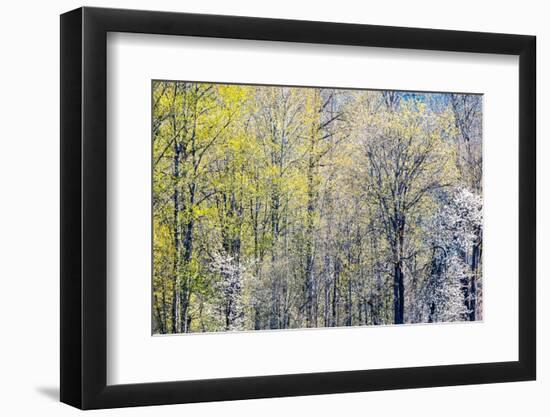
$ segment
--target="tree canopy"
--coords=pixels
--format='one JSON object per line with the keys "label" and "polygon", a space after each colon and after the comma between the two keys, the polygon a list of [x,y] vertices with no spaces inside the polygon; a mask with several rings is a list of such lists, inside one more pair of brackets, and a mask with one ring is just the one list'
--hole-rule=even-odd
{"label": "tree canopy", "polygon": [[153,158],[153,330],[154,334],[370,325],[480,320],[482,313],[482,226],[481,95],[266,86],[154,81],[152,103]]}

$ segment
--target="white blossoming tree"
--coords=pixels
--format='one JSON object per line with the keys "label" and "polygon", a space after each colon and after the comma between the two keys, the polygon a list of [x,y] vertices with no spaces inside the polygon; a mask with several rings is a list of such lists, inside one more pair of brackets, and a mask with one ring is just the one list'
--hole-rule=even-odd
{"label": "white blossoming tree", "polygon": [[238,330],[243,328],[244,315],[242,299],[243,298],[242,289],[242,282],[246,273],[246,268],[234,258],[225,254],[216,252],[213,257],[210,267],[212,272],[219,276],[217,283],[217,287],[222,296],[220,306],[220,312],[223,318],[223,324],[224,330]]}
{"label": "white blossoming tree", "polygon": [[479,235],[482,224],[482,202],[481,197],[464,188],[457,188],[447,196],[447,204],[441,207],[430,220],[427,226],[430,233],[432,252],[431,262],[427,267],[428,276],[422,289],[421,297],[424,302],[424,314],[429,322],[448,321],[468,319],[476,307],[477,289],[477,281],[476,270],[478,266],[479,259],[474,259],[478,245]]}

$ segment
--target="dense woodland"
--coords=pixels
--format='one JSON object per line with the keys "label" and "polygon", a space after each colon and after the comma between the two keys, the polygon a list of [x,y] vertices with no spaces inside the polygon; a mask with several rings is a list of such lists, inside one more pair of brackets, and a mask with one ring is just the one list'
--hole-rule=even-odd
{"label": "dense woodland", "polygon": [[482,99],[480,95],[234,85],[154,81],[152,90],[153,190],[153,330],[154,334],[467,321],[482,319]]}

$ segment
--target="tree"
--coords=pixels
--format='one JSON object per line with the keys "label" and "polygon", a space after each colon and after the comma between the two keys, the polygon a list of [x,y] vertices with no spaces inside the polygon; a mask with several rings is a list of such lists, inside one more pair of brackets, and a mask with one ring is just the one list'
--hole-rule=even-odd
{"label": "tree", "polygon": [[401,104],[398,108],[390,107],[387,112],[377,114],[371,117],[371,124],[363,140],[363,150],[365,158],[365,164],[362,174],[365,180],[364,189],[367,196],[377,204],[381,223],[391,251],[391,261],[393,273],[393,289],[394,323],[400,324],[405,322],[405,260],[414,255],[414,249],[409,246],[408,234],[417,221],[422,205],[426,204],[434,191],[450,185],[453,174],[448,162],[450,153],[448,147],[441,139],[439,121],[428,116],[425,105],[421,103]]}
{"label": "tree", "polygon": [[201,332],[418,323],[480,319],[482,310],[481,102],[479,96],[449,94],[221,84],[159,81],[153,83],[152,111],[153,153],[153,333]]}
{"label": "tree", "polygon": [[[158,214],[160,232],[170,223],[172,246],[170,252],[173,260],[171,290],[171,333],[187,332],[189,327],[188,309],[193,288],[192,276],[196,273],[192,267],[195,224],[200,204],[211,195],[202,188],[208,172],[205,168],[209,152],[232,122],[237,111],[234,105],[225,105],[220,96],[224,94],[224,88],[210,84],[162,82],[156,85],[153,99],[156,104],[153,137],[153,175],[160,179],[154,182],[153,195],[153,208]],[[164,181],[167,172],[171,172],[171,176]],[[161,257],[167,253],[156,253]],[[161,233],[162,238],[167,236]]]}
{"label": "tree", "polygon": [[[446,279],[451,281],[451,285],[447,282],[440,282],[437,291],[431,290],[427,292],[433,294],[431,301],[437,309],[447,311],[455,320],[458,313],[468,320],[475,320],[477,279],[470,266],[467,255],[472,245],[476,242],[479,231],[482,226],[482,201],[480,196],[474,194],[467,189],[458,187],[448,195],[442,197],[445,202],[434,215],[433,220],[425,226],[430,236],[434,252],[433,259],[434,266],[437,265],[437,272],[430,274],[438,280],[444,271]],[[462,307],[456,305],[452,308],[447,308],[445,302],[441,304],[437,295],[439,290],[448,291],[452,287],[452,300]],[[458,289],[462,297],[455,296]]]}

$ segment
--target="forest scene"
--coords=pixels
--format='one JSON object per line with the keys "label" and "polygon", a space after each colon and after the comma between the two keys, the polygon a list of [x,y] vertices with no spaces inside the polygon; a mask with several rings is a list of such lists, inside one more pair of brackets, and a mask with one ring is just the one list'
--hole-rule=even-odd
{"label": "forest scene", "polygon": [[152,334],[165,334],[477,321],[483,319],[482,252],[483,233],[482,170],[482,96],[478,94],[433,93],[378,90],[249,85],[153,80],[152,85],[152,215],[153,229]]}

